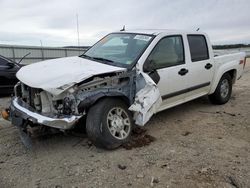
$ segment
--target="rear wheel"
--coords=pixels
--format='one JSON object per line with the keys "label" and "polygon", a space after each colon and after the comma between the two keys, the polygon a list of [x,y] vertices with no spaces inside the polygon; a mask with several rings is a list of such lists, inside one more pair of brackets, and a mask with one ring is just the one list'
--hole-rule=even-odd
{"label": "rear wheel", "polygon": [[231,76],[227,73],[225,74],[224,74],[220,80],[214,93],[210,95],[209,96],[210,101],[214,104],[220,104],[218,105],[224,104],[228,102],[231,96],[232,90],[232,80]]}
{"label": "rear wheel", "polygon": [[100,101],[90,108],[87,117],[86,126],[86,130],[89,138],[95,146],[107,149],[114,149],[118,147],[122,144],[128,141],[132,130],[133,124],[132,116],[130,111],[128,111],[128,107],[122,100],[116,99],[107,98]]}

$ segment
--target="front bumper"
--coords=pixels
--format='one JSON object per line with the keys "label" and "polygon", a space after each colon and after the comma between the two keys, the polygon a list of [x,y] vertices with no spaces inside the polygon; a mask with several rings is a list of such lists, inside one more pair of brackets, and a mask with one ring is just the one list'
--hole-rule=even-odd
{"label": "front bumper", "polygon": [[14,97],[11,102],[10,109],[10,118],[13,125],[18,126],[22,126],[25,120],[34,123],[36,123],[55,128],[63,130],[71,129],[75,124],[81,117],[82,116],[77,116],[73,115],[61,118],[48,117],[41,114],[37,112],[33,109],[26,103],[21,100],[20,98],[16,97]]}

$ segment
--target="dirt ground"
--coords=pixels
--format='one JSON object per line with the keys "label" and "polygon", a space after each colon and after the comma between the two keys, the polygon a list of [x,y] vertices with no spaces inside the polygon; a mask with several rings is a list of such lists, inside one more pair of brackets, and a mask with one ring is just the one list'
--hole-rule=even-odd
{"label": "dirt ground", "polygon": [[[112,151],[105,151],[92,146],[84,135],[68,135],[60,134],[41,139],[37,139],[32,150],[26,149],[20,140],[17,129],[4,120],[0,120],[0,188],[17,187],[71,187],[163,187],[250,187],[250,83],[250,59],[248,61],[244,76],[234,85],[232,99],[226,104],[221,106],[211,105],[206,97],[201,98],[157,114],[152,118],[145,128],[148,134],[157,139],[146,146],[129,150],[122,148]],[[7,106],[9,98],[0,98],[0,108]]]}

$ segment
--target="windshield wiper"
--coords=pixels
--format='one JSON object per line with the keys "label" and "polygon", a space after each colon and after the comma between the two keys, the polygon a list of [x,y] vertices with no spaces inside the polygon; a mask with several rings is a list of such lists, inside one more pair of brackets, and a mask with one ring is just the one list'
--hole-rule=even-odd
{"label": "windshield wiper", "polygon": [[109,62],[113,63],[114,61],[104,58],[100,57],[93,57],[83,54],[79,57],[81,57],[91,59],[103,61]]}
{"label": "windshield wiper", "polygon": [[92,59],[93,58],[87,55],[83,54],[78,57],[81,57],[88,58]]}
{"label": "windshield wiper", "polygon": [[103,61],[112,62],[113,64],[114,61],[100,57],[92,57],[93,59]]}

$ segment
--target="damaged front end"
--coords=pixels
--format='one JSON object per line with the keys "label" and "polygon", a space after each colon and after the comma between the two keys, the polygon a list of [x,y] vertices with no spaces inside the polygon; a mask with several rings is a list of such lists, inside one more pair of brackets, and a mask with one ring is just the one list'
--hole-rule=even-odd
{"label": "damaged front end", "polygon": [[17,126],[23,131],[27,133],[32,134],[38,130],[49,128],[55,128],[61,130],[65,130],[72,129],[80,119],[82,117],[87,113],[89,108],[100,99],[104,97],[121,97],[130,106],[129,110],[133,111],[135,123],[141,126],[146,124],[146,123],[155,112],[160,105],[161,99],[159,91],[156,85],[148,75],[144,73],[131,70],[131,71],[107,73],[93,76],[79,83],[73,83],[64,85],[54,89],[60,94],[56,95],[42,89],[37,88],[33,88],[21,82],[18,83],[15,87],[15,97],[12,98],[10,109],[10,119],[13,125]]}
{"label": "damaged front end", "polygon": [[65,130],[73,128],[77,121],[84,115],[88,109],[93,104],[99,99],[106,96],[116,96],[123,97],[131,105],[135,94],[134,84],[135,72],[130,72],[112,73],[95,76],[72,86],[66,89],[62,87],[56,89],[62,90],[59,95],[54,95],[41,89],[30,87],[20,82],[15,86],[15,97],[13,97],[10,108],[10,118],[13,124],[20,127],[26,122],[43,125],[61,130]]}

